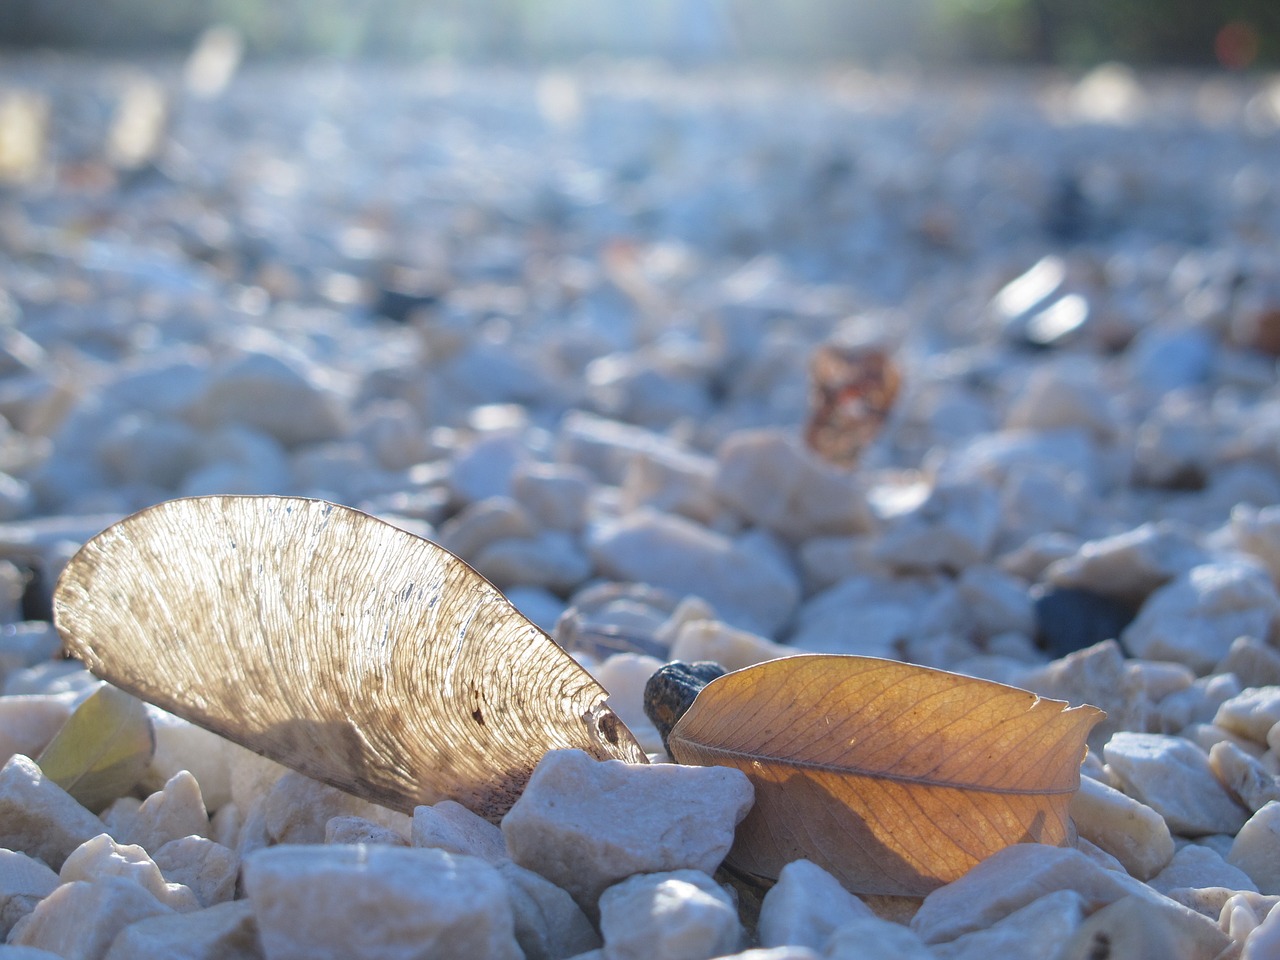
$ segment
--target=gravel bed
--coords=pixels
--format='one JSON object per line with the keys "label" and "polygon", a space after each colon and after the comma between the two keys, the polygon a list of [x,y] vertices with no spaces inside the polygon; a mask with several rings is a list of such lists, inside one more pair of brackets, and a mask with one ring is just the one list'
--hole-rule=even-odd
{"label": "gravel bed", "polygon": [[[558,71],[245,65],[221,92],[183,81],[182,66],[13,57],[0,62],[0,756],[0,952],[11,957],[398,957],[661,958],[1280,957],[1280,614],[1280,79],[1262,76],[1002,75],[663,73],[637,63]],[[594,764],[569,751],[549,755],[501,829],[446,801],[405,816],[347,797],[156,710],[156,754],[136,793],[91,814],[30,761],[98,682],[61,650],[49,619],[52,583],[82,542],[128,513],[169,498],[205,494],[294,494],[347,503],[443,544],[473,565],[590,668],[655,760],[663,744],[640,707],[644,681],[666,659],[715,659],[734,669],[794,651],[892,656],[1103,708],[1073,807],[1075,846],[1014,845],[918,902],[854,896],[811,862],[793,862],[754,912],[712,877],[751,801],[750,786],[719,768]],[[902,388],[852,469],[806,447],[816,350],[887,359]]]}

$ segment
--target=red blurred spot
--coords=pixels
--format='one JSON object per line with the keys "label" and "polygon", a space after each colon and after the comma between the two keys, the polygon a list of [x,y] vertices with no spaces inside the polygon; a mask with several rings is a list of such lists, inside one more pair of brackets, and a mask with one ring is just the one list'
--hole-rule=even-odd
{"label": "red blurred spot", "polygon": [[1232,21],[1223,26],[1215,37],[1214,49],[1217,59],[1224,67],[1234,70],[1242,70],[1250,66],[1258,55],[1259,41],[1257,30],[1251,24],[1240,21]]}

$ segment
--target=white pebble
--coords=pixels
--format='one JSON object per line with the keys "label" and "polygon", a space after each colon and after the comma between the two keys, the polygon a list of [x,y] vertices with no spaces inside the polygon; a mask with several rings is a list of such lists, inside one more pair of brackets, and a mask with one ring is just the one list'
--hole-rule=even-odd
{"label": "white pebble", "polygon": [[0,847],[25,853],[42,860],[54,869],[59,869],[69,854],[83,843],[102,832],[103,823],[45,775],[32,759],[16,754],[0,770]]}
{"label": "white pebble", "polygon": [[507,860],[495,864],[507,888],[515,923],[515,936],[527,960],[557,960],[597,948],[601,943],[600,937],[581,909],[567,892],[536,873]]}
{"label": "white pebble", "polygon": [[911,928],[874,916],[847,921],[835,930],[824,946],[823,957],[827,960],[932,960],[937,956]]}
{"label": "white pebble", "polygon": [[1273,801],[1280,801],[1280,781],[1259,761],[1229,741],[1213,744],[1209,752],[1210,764],[1216,777],[1247,810],[1255,812],[1267,803]]}
{"label": "white pebble", "polygon": [[470,565],[502,590],[515,585],[541,587],[563,594],[573,590],[592,574],[592,563],[583,549],[570,534],[555,530],[542,532],[534,536],[506,538],[490,541],[470,558]]}
{"label": "white pebble", "polygon": [[351,815],[340,815],[331,818],[326,822],[324,842],[328,844],[389,844],[395,846],[409,846],[409,841],[396,831],[359,816]]}
{"label": "white pebble", "polygon": [[71,705],[65,695],[0,696],[0,764],[16,754],[31,757],[38,756],[71,714]]}
{"label": "white pebble", "polygon": [[275,843],[297,844],[324,843],[328,821],[334,817],[346,815],[362,816],[407,836],[410,828],[408,817],[382,808],[329,785],[320,783],[294,771],[289,771],[274,784],[265,796],[264,810],[268,834]]}
{"label": "white pebble", "polygon": [[1236,563],[1207,564],[1195,567],[1153,593],[1120,638],[1126,650],[1136,657],[1182,662],[1204,675],[1226,656],[1233,641],[1243,635],[1266,639],[1280,611],[1280,598],[1268,575],[1255,565]]}
{"label": "white pebble", "polygon": [[225,903],[188,913],[147,917],[124,928],[112,943],[103,960],[135,960],[139,958],[180,957],[184,960],[261,960],[262,952],[258,942],[257,929],[251,905],[245,901]]}
{"label": "white pebble", "polygon": [[754,797],[750,783],[742,772],[724,767],[691,767],[669,764],[647,766],[594,760],[578,749],[550,751],[537,765],[524,792],[501,823],[512,859],[569,891],[589,914],[605,888],[636,873],[696,868],[709,874],[717,868],[732,845],[735,825],[746,815]]}
{"label": "white pebble", "polygon": [[599,899],[600,925],[606,960],[708,960],[735,952],[740,946],[743,934],[733,901],[709,876],[694,869],[635,875],[605,890]]}
{"label": "white pebble", "polygon": [[760,909],[757,931],[759,942],[766,947],[798,945],[821,949],[836,929],[845,923],[875,916],[867,905],[843,888],[836,878],[813,862],[802,859],[793,861],[782,868],[775,885],[765,893]]}
{"label": "white pebble", "polygon": [[1226,858],[1228,863],[1239,868],[1252,879],[1262,894],[1280,894],[1280,801],[1273,801],[1264,805],[1240,828]]}
{"label": "white pebble", "polygon": [[987,929],[967,933],[949,942],[934,945],[933,952],[941,960],[989,960],[993,958],[1016,957],[1020,960],[1056,960],[1061,947],[1075,932],[1083,921],[1087,905],[1074,890],[1059,890],[1047,894],[1012,912]]}
{"label": "white pebble", "polygon": [[496,865],[509,860],[505,839],[501,829],[455,801],[445,800],[432,805],[420,805],[414,809],[412,821],[412,845],[416,847],[429,847],[441,849],[451,853],[471,855]]}
{"label": "white pebble", "polygon": [[999,525],[999,504],[997,496],[989,487],[976,483],[941,482],[910,496],[906,492],[876,505],[883,527],[873,548],[873,555],[879,560],[900,571],[938,571],[958,572],[981,563],[989,557]]}
{"label": "white pebble", "polygon": [[233,899],[239,872],[240,860],[235,851],[215,841],[196,836],[190,836],[168,841],[154,853],[153,860],[169,883],[184,885],[192,890],[200,904],[205,907]]}
{"label": "white pebble", "polygon": [[1214,724],[1259,744],[1267,744],[1269,731],[1280,721],[1280,686],[1249,687],[1221,704],[1212,720]]}
{"label": "white pebble", "polygon": [[282,845],[255,852],[244,863],[244,885],[258,924],[263,951],[268,960],[397,960],[432,955],[518,960],[522,955],[514,934],[514,921],[504,881],[493,867],[473,857],[452,855],[440,850],[375,846]]}
{"label": "white pebble", "polygon": [[1197,746],[1179,737],[1157,734],[1119,732],[1110,739],[1104,749],[1104,757],[1108,769],[1124,792],[1154,809],[1163,816],[1173,832],[1190,837],[1216,833],[1236,833],[1248,816],[1243,807],[1232,798],[1214,776],[1207,754]]}
{"label": "white pebble", "polygon": [[735,432],[718,448],[715,490],[719,498],[751,522],[798,542],[811,536],[849,534],[869,530],[873,524],[863,493],[851,475],[822,461],[801,446],[790,434],[777,429]]}
{"label": "white pebble", "polygon": [[1087,903],[1100,906],[1131,895],[1146,899],[1174,915],[1194,917],[1212,927],[1212,922],[1158,894],[1142,882],[1123,873],[1103,868],[1077,850],[1038,844],[1015,844],[980,862],[959,879],[928,894],[912,920],[911,927],[927,944],[942,943],[975,931],[987,929],[1009,915],[1048,894],[1062,890],[1074,891]]}
{"label": "white pebble", "polygon": [[216,811],[231,799],[229,757],[233,745],[217,734],[152,706],[147,706],[155,740],[155,752],[141,785],[148,792],[160,791],[170,779],[182,770],[186,770],[197,780],[204,803],[209,811]]}
{"label": "white pebble", "polygon": [[771,636],[790,618],[801,593],[795,572],[774,558],[683,518],[641,510],[613,522],[600,525],[588,531],[587,548],[601,573],[621,581],[638,582],[684,595],[697,595],[711,604],[728,623]]}
{"label": "white pebble", "polygon": [[681,515],[708,525],[714,524],[723,509],[716,492],[716,462],[710,457],[696,453],[674,450],[654,450],[636,454],[627,465],[621,483],[620,502],[624,510],[634,510],[643,507]]}
{"label": "white pebble", "polygon": [[169,883],[157,865],[141,846],[120,844],[104,833],[84,843],[68,856],[59,873],[59,878],[63,883],[75,881],[95,881],[105,877],[119,877],[135,883],[153,895],[161,903],[178,912],[187,912],[201,907],[193,891],[180,883]]}
{"label": "white pebble", "polygon": [[140,845],[150,853],[172,840],[188,836],[208,836],[209,824],[199,785],[190,773],[184,770],[175,774],[160,791],[151,794],[122,829],[117,839],[123,842]]}
{"label": "white pebble", "polygon": [[1168,521],[1144,524],[1122,533],[1082,543],[1073,556],[1051,564],[1045,572],[1046,581],[1053,586],[1081,588],[1132,603],[1140,603],[1158,588],[1205,561],[1206,555],[1188,527]]}
{"label": "white pebble", "polygon": [[203,395],[193,404],[191,418],[199,424],[207,427],[241,424],[273,437],[286,447],[339,437],[344,430],[343,413],[336,391],[324,380],[322,370],[294,356],[288,357],[268,352],[251,352],[214,369]]}
{"label": "white pebble", "polygon": [[174,913],[140,885],[120,877],[105,877],[92,882],[78,881],[62,884],[41,901],[11,932],[9,942],[48,950],[68,960],[97,960],[104,956],[117,935],[131,924],[149,917]]}
{"label": "white pebble", "polygon": [[1071,800],[1070,813],[1079,834],[1118,859],[1132,876],[1146,881],[1167,865],[1174,853],[1174,843],[1168,826],[1162,816],[1150,807],[1090,777],[1082,777],[1079,789]]}
{"label": "white pebble", "polygon": [[705,660],[717,662],[731,672],[761,662],[802,652],[795,647],[779,644],[753,633],[735,628],[716,620],[700,619],[681,624],[677,630],[669,654],[669,659],[690,662]]}
{"label": "white pebble", "polygon": [[1187,844],[1179,849],[1167,866],[1149,881],[1152,888],[1167,895],[1180,888],[1222,887],[1237,891],[1257,891],[1257,887],[1249,876],[1238,868],[1226,862],[1218,852],[1208,847],[1197,844]]}
{"label": "white pebble", "polygon": [[550,464],[529,460],[517,464],[511,479],[512,495],[540,528],[573,532],[580,531],[586,521],[594,479],[585,469],[567,464]]}
{"label": "white pebble", "polygon": [[59,875],[42,862],[23,853],[0,848],[0,942],[7,937],[15,924],[34,909],[37,903],[52,892],[60,883]]}

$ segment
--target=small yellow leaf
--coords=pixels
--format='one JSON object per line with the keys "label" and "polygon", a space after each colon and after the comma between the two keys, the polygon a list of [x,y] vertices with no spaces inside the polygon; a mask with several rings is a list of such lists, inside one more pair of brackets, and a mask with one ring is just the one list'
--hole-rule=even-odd
{"label": "small yellow leaf", "polygon": [[605,703],[607,692],[547,635],[521,614],[480,574],[443,548],[359,511],[319,500],[286,497],[216,496],[167,501],[134,514],[92,538],[69,562],[54,593],[55,622],[69,651],[110,683],[317,780],[400,811],[450,798],[495,821],[514,803],[537,762],[549,749],[577,747],[600,759],[648,760],[633,736]]}
{"label": "small yellow leaf", "polygon": [[89,810],[97,812],[132,789],[145,772],[154,752],[154,733],[145,705],[138,699],[110,685],[104,685],[81,703],[36,760],[46,776],[62,787]]}
{"label": "small yellow leaf", "polygon": [[755,785],[756,804],[739,828],[728,863],[750,873],[772,878],[789,861],[806,857],[830,871],[855,893],[918,896],[954,879],[997,850],[1017,842],[1065,843],[1072,834],[1067,807],[1078,786],[1087,733],[1105,714],[1091,706],[1074,707],[1001,684],[889,660],[847,656],[808,655],[772,661],[732,673],[708,683],[669,735],[671,754],[681,763],[732,766],[745,772]]}

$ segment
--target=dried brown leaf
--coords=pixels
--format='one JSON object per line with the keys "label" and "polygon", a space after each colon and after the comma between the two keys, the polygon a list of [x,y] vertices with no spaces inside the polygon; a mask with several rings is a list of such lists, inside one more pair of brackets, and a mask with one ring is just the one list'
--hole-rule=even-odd
{"label": "dried brown leaf", "polygon": [[670,752],[679,763],[728,765],[744,771],[755,785],[756,804],[740,826],[728,863],[751,873],[774,878],[787,862],[806,857],[831,871],[853,892],[918,896],[954,879],[997,850],[1017,842],[1065,843],[1072,834],[1067,807],[1078,786],[1087,733],[1104,714],[1091,706],[1075,707],[996,683],[894,661],[848,656],[808,655],[772,661],[732,673],[708,683],[670,734]]}
{"label": "dried brown leaf", "polygon": [[804,433],[806,446],[825,460],[840,467],[852,467],[882,428],[890,413],[900,388],[901,374],[892,357],[883,350],[869,346],[851,346],[829,341],[819,346],[811,356],[809,411]]}
{"label": "dried brown leaf", "polygon": [[55,620],[69,650],[110,683],[312,777],[397,810],[451,798],[491,819],[497,820],[517,798],[537,761],[551,748],[577,747],[598,758],[645,762],[645,755],[625,726],[605,704],[606,691],[481,576],[443,548],[358,511],[314,499],[225,496],[174,500],[143,510],[92,538],[68,564],[55,593]]}

